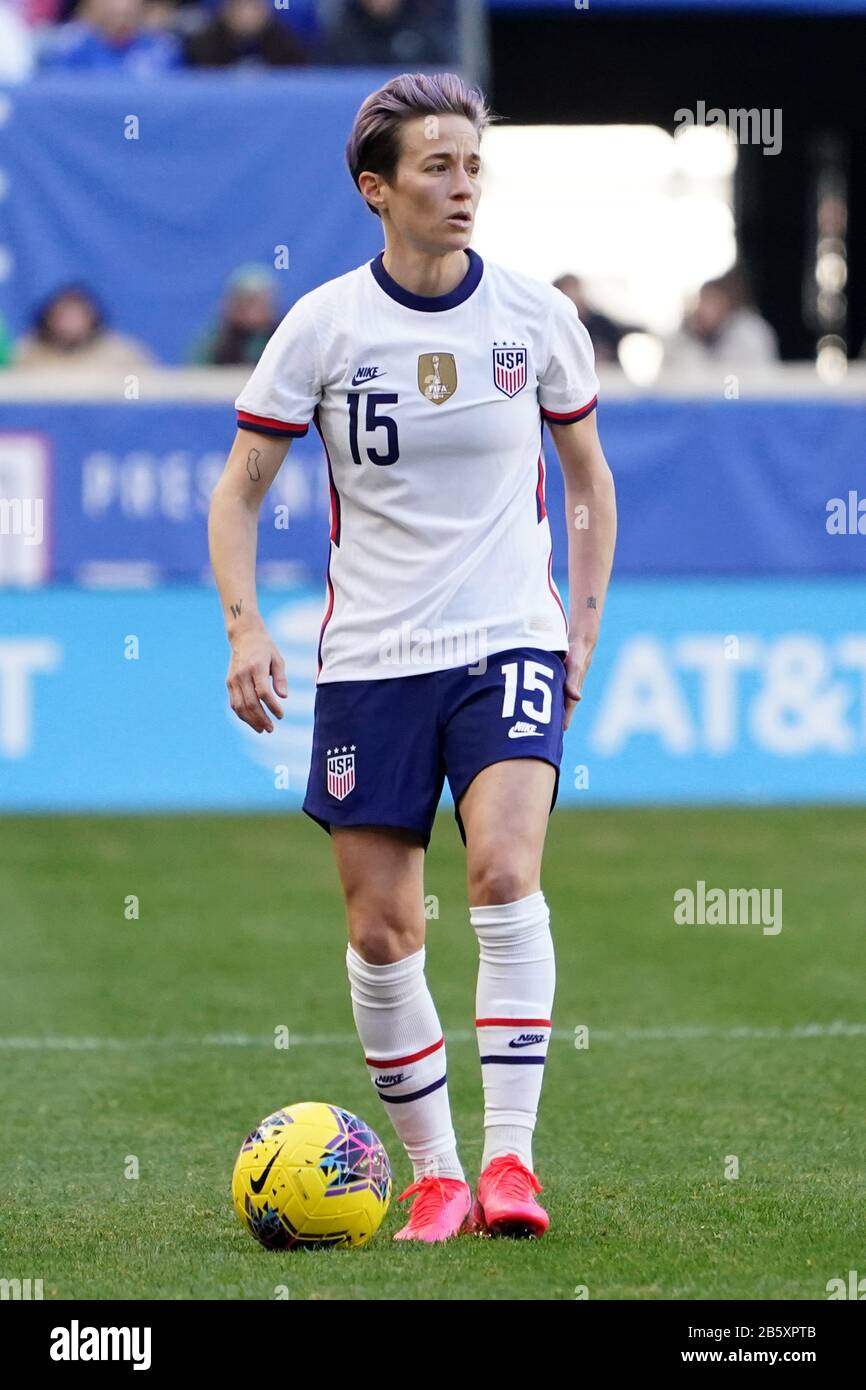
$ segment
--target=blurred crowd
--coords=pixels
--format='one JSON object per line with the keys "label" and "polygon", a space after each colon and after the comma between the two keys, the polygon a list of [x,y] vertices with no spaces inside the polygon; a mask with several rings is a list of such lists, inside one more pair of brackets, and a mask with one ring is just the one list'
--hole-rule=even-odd
{"label": "blurred crowd", "polygon": [[0,0],[0,81],[23,81],[41,72],[122,73],[137,77],[156,76],[175,69],[238,66],[287,67],[311,64],[345,66],[455,64],[458,58],[458,33],[454,0],[300,0],[158,0]]}
{"label": "blurred crowd", "polygon": [[[666,367],[679,371],[712,366],[748,368],[774,362],[780,358],[777,334],[755,307],[744,270],[736,265],[724,275],[702,285],[687,308],[680,329],[659,346]],[[599,312],[587,296],[582,280],[573,274],[567,274],[554,281],[555,285],[574,302],[592,340],[597,363],[619,365],[621,344],[629,335],[646,333],[641,326],[620,323]]]}
{"label": "blurred crowd", "polygon": [[[30,329],[14,343],[0,324],[0,365],[37,369],[81,367],[87,369],[108,368],[131,371],[159,365],[151,351],[134,337],[114,331],[97,296],[88,286],[73,283],[60,286],[36,309]],[[277,276],[268,266],[250,264],[239,267],[229,279],[214,318],[189,345],[187,366],[254,366],[282,317],[277,302]]]}
{"label": "blurred crowd", "polygon": [[[60,285],[36,310],[30,328],[16,343],[0,328],[0,365],[31,368],[74,367],[132,370],[159,365],[147,346],[112,328],[95,292],[83,284]],[[756,366],[778,360],[777,335],[750,302],[743,273],[737,268],[701,287],[679,331],[661,346],[666,366],[678,371],[700,366],[743,367]],[[254,366],[282,316],[277,273],[268,265],[251,263],[238,267],[228,279],[211,323],[203,326],[188,346],[187,366]],[[595,309],[580,278],[569,273],[554,281],[555,286],[573,300],[593,342],[597,363],[606,366],[620,366],[620,345],[626,336],[643,332],[640,326],[620,323]]]}
{"label": "blurred crowd", "polygon": [[[47,73],[99,73],[149,77],[184,69],[322,66],[460,66],[456,0],[0,0],[0,81],[23,81]],[[35,310],[29,331],[13,343],[0,322],[0,366],[107,365],[134,367],[157,363],[146,346],[114,330],[95,292],[84,284],[61,285]],[[738,267],[702,286],[687,307],[680,330],[656,347],[665,367],[679,371],[716,364],[745,367],[776,361],[779,355],[776,333],[756,309],[743,270]],[[214,319],[188,347],[189,365],[253,365],[281,317],[276,276],[269,266],[243,266],[232,276],[214,310]],[[600,309],[577,274],[567,272],[553,283],[575,302],[601,365],[622,366],[624,341],[649,337],[641,325],[618,322]]]}

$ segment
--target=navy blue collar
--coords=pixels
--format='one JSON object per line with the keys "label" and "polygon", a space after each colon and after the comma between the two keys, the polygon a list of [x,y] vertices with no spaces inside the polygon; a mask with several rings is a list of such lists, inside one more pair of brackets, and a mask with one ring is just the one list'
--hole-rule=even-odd
{"label": "navy blue collar", "polygon": [[468,246],[465,251],[469,259],[469,269],[461,282],[452,290],[445,294],[437,296],[418,295],[404,288],[393,279],[384,267],[383,262],[384,251],[369,263],[373,275],[380,288],[397,302],[408,308],[430,312],[442,311],[455,307],[468,299],[477,287],[482,277],[484,266],[482,258]]}

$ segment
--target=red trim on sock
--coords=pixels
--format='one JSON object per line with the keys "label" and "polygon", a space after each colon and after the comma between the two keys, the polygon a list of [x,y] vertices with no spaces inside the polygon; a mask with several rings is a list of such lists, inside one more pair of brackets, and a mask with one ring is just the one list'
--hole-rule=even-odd
{"label": "red trim on sock", "polygon": [[551,1020],[540,1018],[485,1018],[475,1020],[476,1027],[493,1026],[524,1026],[528,1025],[545,1026],[551,1026]]}
{"label": "red trim on sock", "polygon": [[415,1053],[400,1058],[381,1060],[365,1057],[367,1064],[380,1069],[401,1066],[417,1061],[431,1054],[444,1045],[444,1035],[435,1043]]}

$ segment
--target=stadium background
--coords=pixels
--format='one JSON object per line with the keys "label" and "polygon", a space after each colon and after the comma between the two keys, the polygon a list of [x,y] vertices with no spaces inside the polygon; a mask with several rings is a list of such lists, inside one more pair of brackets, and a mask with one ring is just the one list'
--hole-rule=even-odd
{"label": "stadium background", "polygon": [[[263,610],[282,630],[293,683],[284,726],[265,746],[223,706],[221,618],[209,582],[205,521],[208,497],[231,440],[233,400],[250,368],[186,368],[190,343],[216,310],[226,278],[240,264],[286,261],[274,274],[279,313],[306,290],[376,254],[382,233],[357,196],[342,162],[346,134],[359,103],[387,70],[174,72],[158,80],[49,71],[4,92],[0,130],[0,309],[12,339],[25,334],[39,305],[59,286],[78,281],[97,293],[113,325],[145,347],[154,363],[141,369],[8,366],[0,372],[0,474],[6,499],[44,498],[44,544],[5,524],[1,576],[6,581],[0,649],[0,806],[28,811],[236,807],[285,810],[303,797],[327,541],[327,492],[317,436],[297,441],[263,511],[258,544]],[[561,796],[576,801],[858,799],[864,790],[863,542],[857,510],[866,420],[863,362],[854,359],[864,321],[862,132],[844,105],[857,84],[837,81],[820,99],[834,65],[806,70],[805,29],[846,69],[850,19],[759,15],[757,43],[775,25],[791,69],[756,67],[750,84],[725,44],[749,48],[751,16],[642,9],[634,16],[602,5],[597,13],[491,10],[486,58],[492,104],[514,125],[537,120],[542,147],[556,122],[665,124],[706,91],[709,105],[780,105],[785,117],[781,152],[741,145],[732,182],[737,256],[749,267],[758,308],[778,334],[780,362],[664,367],[656,379],[637,388],[616,364],[602,364],[601,433],[618,482],[621,524],[612,590],[586,707],[568,733]],[[834,297],[832,332],[816,320],[810,288],[819,272],[813,207],[827,172],[842,180],[851,229],[829,257],[848,281]],[[548,488],[557,582],[564,585],[565,543],[561,480],[547,433]],[[513,60],[540,38],[559,56],[526,60],[545,69],[544,89],[529,98]],[[518,243],[523,268],[555,263],[536,224],[537,246]],[[651,45],[653,71],[635,91],[632,62],[641,41]],[[137,657],[111,650],[117,624],[141,639]],[[845,504],[844,534],[827,519],[833,498]],[[599,73],[624,74],[598,102]],[[166,717],[175,704],[197,710],[189,721]],[[696,22],[706,37],[697,55],[689,46]],[[581,225],[569,264],[581,263]],[[277,507],[288,508],[288,526],[274,525]],[[170,687],[152,674],[174,668]]]}
{"label": "stadium background", "polygon": [[[230,715],[224,690],[227,650],[205,545],[207,501],[234,434],[232,403],[250,368],[189,366],[189,344],[215,314],[228,276],[243,263],[273,263],[275,247],[288,248],[288,265],[275,272],[280,313],[307,289],[376,255],[382,232],[355,192],[342,161],[345,138],[362,97],[405,64],[282,71],[171,71],[142,80],[127,73],[42,71],[36,70],[0,91],[0,309],[10,343],[27,333],[44,298],[67,282],[85,283],[107,309],[111,326],[141,342],[155,361],[142,369],[41,370],[6,364],[0,371],[0,807],[4,815],[7,960],[24,924],[34,929],[32,996],[48,978],[51,1013],[32,1013],[38,1034],[170,1030],[178,1017],[134,998],[125,971],[154,964],[141,944],[123,961],[91,944],[73,968],[68,944],[40,956],[48,879],[74,900],[74,919],[85,934],[118,855],[126,868],[111,884],[126,893],[140,833],[122,813],[295,812],[305,789],[327,535],[327,491],[317,437],[296,441],[262,513],[259,537],[260,606],[288,661],[287,717],[272,739],[259,739]],[[613,362],[601,368],[599,430],[617,482],[621,532],[599,650],[565,744],[560,805],[660,806],[804,804],[801,819],[655,818],[651,848],[639,820],[596,820],[603,867],[636,877],[612,917],[648,900],[640,866],[661,861],[673,886],[684,880],[676,847],[688,845],[692,874],[712,878],[713,854],[723,843],[738,857],[738,882],[780,882],[821,843],[837,874],[820,882],[803,867],[802,901],[838,927],[836,973],[822,996],[820,969],[806,952],[770,1026],[832,1021],[845,1006],[846,931],[855,927],[857,808],[866,793],[866,518],[864,363],[859,359],[866,328],[866,165],[857,63],[866,30],[866,2],[676,3],[593,0],[589,8],[509,2],[451,12],[459,68],[484,80],[493,108],[521,127],[654,125],[670,135],[678,108],[781,107],[786,125],[779,155],[740,146],[731,183],[737,259],[748,268],[756,306],[777,334],[780,360],[758,366],[729,363],[637,381]],[[215,926],[189,884],[163,943],[167,950],[180,920],[202,944],[225,934],[216,959],[178,958],[178,970],[239,971],[226,1011],[202,1010],[210,1030],[247,1026],[254,1000],[238,1003],[247,975],[226,944],[234,917]],[[153,823],[145,855],[153,884],[185,875],[178,837],[199,866],[236,843],[192,817]],[[741,956],[729,994],[711,1002],[684,976],[681,989],[710,1028],[757,1021],[759,970],[751,1003]],[[548,498],[559,587],[565,592],[565,535],[559,469],[547,434]],[[626,1022],[651,1027],[680,980],[674,967],[665,986],[651,975],[639,1008],[617,997]],[[31,1016],[27,993],[13,998],[17,967],[8,973],[4,1007],[10,1063]],[[824,267],[816,208],[827,186],[846,209]],[[341,1103],[371,1106],[356,1050],[346,1043]],[[304,877],[304,852],[322,833],[296,816],[287,868]],[[341,9],[293,6],[287,18],[309,37]],[[295,965],[315,959],[297,903],[290,935]],[[610,1280],[608,1296],[661,1296],[633,1269],[625,1285]],[[314,995],[348,1022],[342,978]],[[322,874],[315,909],[337,921],[336,886]],[[76,1082],[61,1049],[43,1091]],[[91,970],[97,993],[62,986],[65,970]],[[21,520],[42,499],[45,536],[36,544]],[[588,277],[602,310],[617,306],[615,285]],[[762,1286],[777,1296],[804,1296],[795,1276]],[[543,220],[523,253],[545,265]],[[281,822],[269,831],[267,861],[278,874]],[[251,1105],[240,1103],[224,1121],[234,1134]],[[566,819],[549,857],[569,855]],[[844,1091],[849,1077],[841,1051],[834,1081]],[[580,243],[558,272],[582,268]],[[582,170],[569,165],[560,177],[579,188]],[[289,528],[274,526],[275,508],[285,504]],[[149,985],[172,990],[161,965]],[[209,1080],[220,1085],[230,1070],[220,1061]],[[698,1298],[712,1285],[678,1284]]]}

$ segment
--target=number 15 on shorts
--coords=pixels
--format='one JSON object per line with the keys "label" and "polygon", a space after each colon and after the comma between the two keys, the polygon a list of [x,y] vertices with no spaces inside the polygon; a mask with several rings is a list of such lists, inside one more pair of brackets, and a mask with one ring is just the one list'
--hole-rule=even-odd
{"label": "number 15 on shorts", "polygon": [[553,681],[556,673],[552,668],[532,659],[504,663],[501,667],[505,680],[502,713],[502,718],[514,718],[516,710],[520,669],[522,668],[522,681],[519,686],[523,693],[540,695],[540,708],[533,699],[525,698],[520,699],[520,714],[538,724],[548,724],[551,718],[552,696],[549,682]]}

